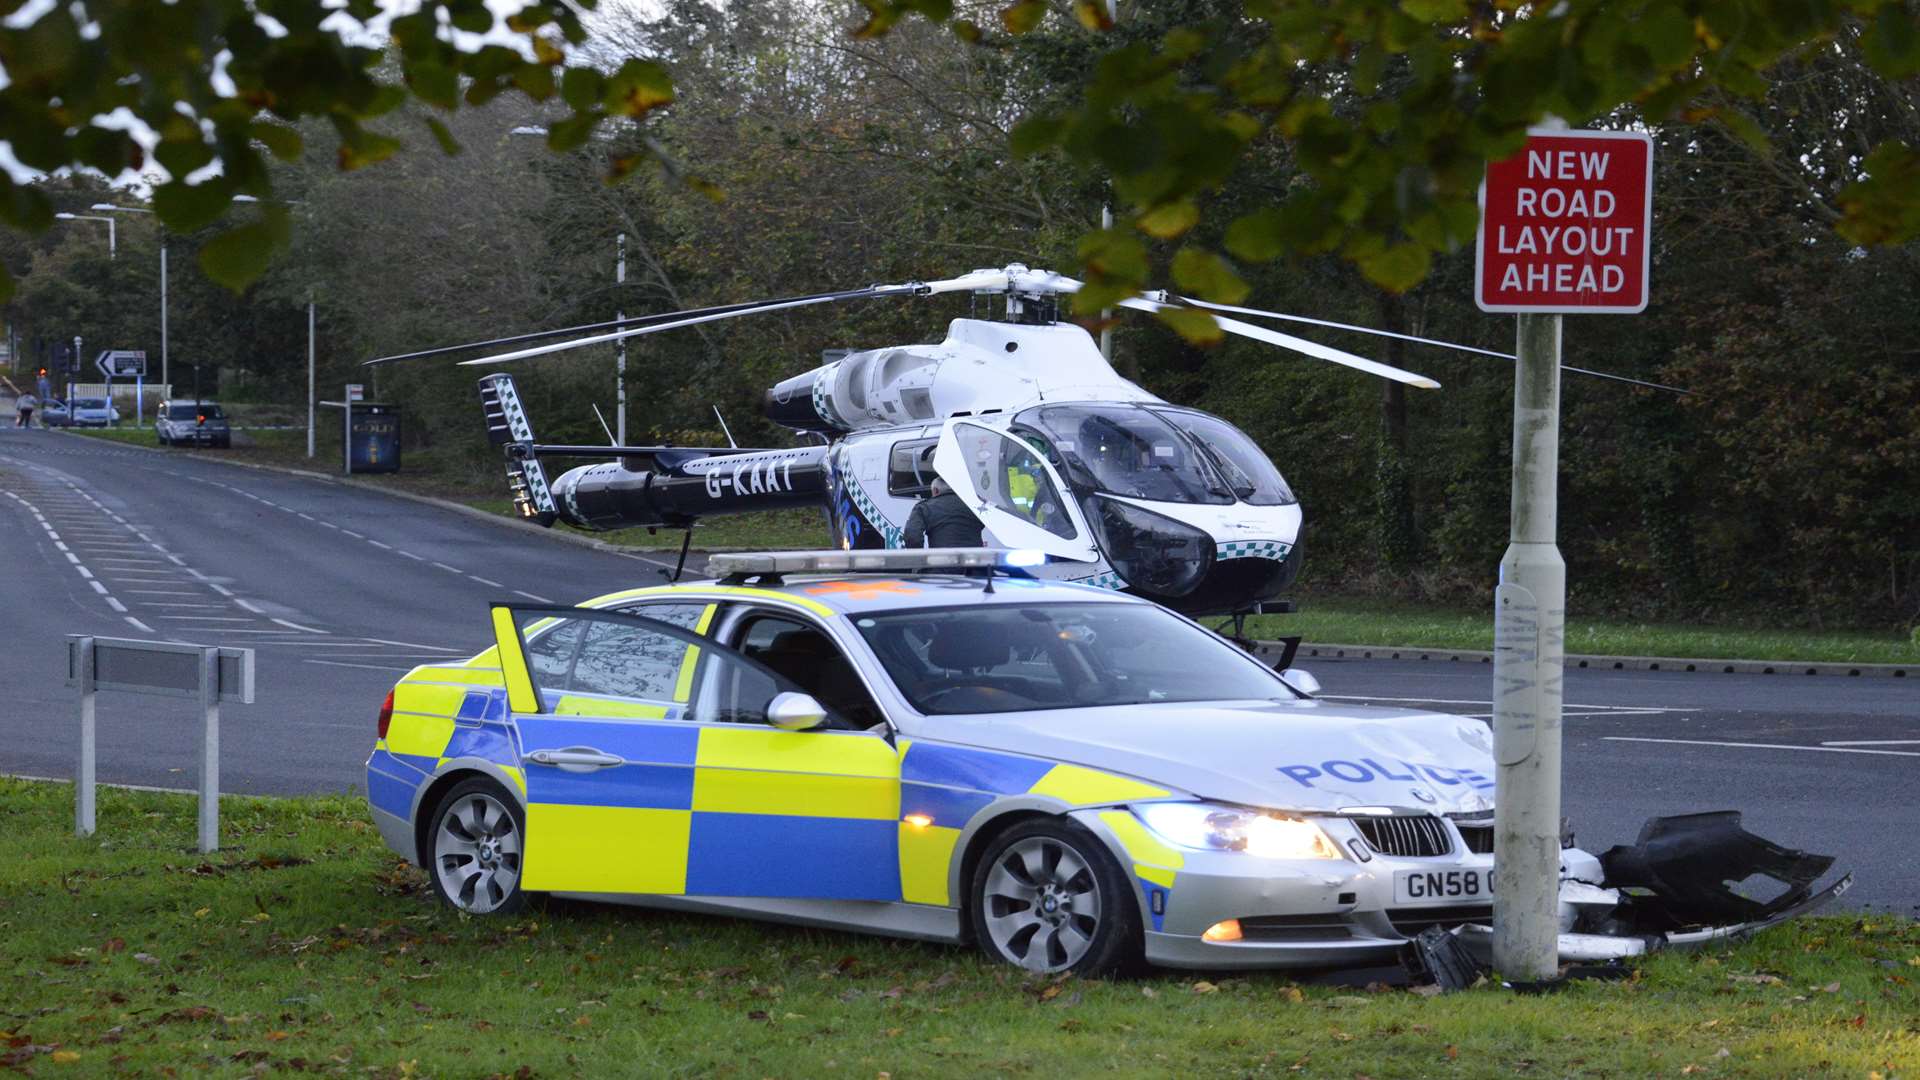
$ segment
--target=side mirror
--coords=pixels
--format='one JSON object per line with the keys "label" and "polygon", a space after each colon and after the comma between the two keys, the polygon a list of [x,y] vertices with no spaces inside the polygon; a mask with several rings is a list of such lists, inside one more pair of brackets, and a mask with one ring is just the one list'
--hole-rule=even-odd
{"label": "side mirror", "polygon": [[795,732],[812,730],[824,724],[826,717],[826,710],[815,698],[808,694],[796,692],[783,692],[774,696],[767,706],[766,717],[769,724],[776,729]]}
{"label": "side mirror", "polygon": [[1298,668],[1289,668],[1280,672],[1282,679],[1295,689],[1310,696],[1318,695],[1321,690],[1321,685],[1316,678],[1307,670]]}

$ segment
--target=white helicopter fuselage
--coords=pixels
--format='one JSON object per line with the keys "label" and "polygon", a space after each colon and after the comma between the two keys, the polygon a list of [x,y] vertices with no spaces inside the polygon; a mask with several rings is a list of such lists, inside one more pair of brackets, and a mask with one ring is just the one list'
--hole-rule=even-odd
{"label": "white helicopter fuselage", "polygon": [[1209,436],[1238,437],[1237,454],[1257,454],[1277,485],[1280,477],[1250,440],[1216,417],[1171,405],[1117,374],[1079,326],[954,319],[943,342],[860,351],[783,382],[768,393],[767,415],[782,423],[830,436],[824,485],[835,543],[843,548],[900,547],[911,511],[939,476],[979,516],[989,545],[1044,552],[1043,576],[1141,592],[1183,610],[1237,611],[1277,595],[1294,577],[1302,514],[1289,492],[1254,502],[1237,496],[1183,422],[1206,424]]}

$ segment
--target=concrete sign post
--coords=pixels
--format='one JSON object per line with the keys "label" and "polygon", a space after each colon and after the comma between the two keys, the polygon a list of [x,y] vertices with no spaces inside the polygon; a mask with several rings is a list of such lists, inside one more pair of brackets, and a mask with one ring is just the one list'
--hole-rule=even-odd
{"label": "concrete sign post", "polygon": [[1640,313],[1648,302],[1651,208],[1651,142],[1643,133],[1570,131],[1557,126],[1531,131],[1526,148],[1513,158],[1489,164],[1481,193],[1481,222],[1476,248],[1475,300],[1482,311],[1518,313],[1510,537],[1496,590],[1493,735],[1496,761],[1494,967],[1510,979],[1538,981],[1558,975],[1558,908],[1561,817],[1563,667],[1565,640],[1565,566],[1557,545],[1557,473],[1562,313]]}
{"label": "concrete sign post", "polygon": [[94,834],[96,772],[95,701],[98,690],[111,690],[193,698],[199,702],[202,714],[202,731],[199,748],[200,780],[198,819],[198,849],[204,853],[218,849],[219,737],[219,708],[221,701],[254,702],[254,650],[145,640],[68,635],[68,684],[79,689],[80,746],[76,774],[76,836],[85,837]]}

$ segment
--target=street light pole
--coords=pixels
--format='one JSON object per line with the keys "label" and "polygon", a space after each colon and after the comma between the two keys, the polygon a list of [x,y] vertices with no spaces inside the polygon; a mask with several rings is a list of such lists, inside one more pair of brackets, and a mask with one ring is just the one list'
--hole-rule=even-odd
{"label": "street light pole", "polygon": [[311,296],[308,307],[308,395],[306,456],[310,459],[316,457],[315,434],[316,412],[316,346],[315,323],[315,304]]}
{"label": "street light pole", "polygon": [[[167,297],[168,283],[167,250],[164,227],[160,235],[160,308],[161,360],[162,364],[161,381],[163,396],[172,397],[169,373],[168,326],[168,308]],[[100,203],[92,205],[91,209],[112,213],[117,212],[152,214],[152,209],[122,206],[115,204]],[[114,243],[110,225],[110,249]]]}
{"label": "street light pole", "polygon": [[[627,444],[627,401],[625,380],[626,374],[626,340],[623,336],[617,343],[616,386],[616,442],[623,447]],[[626,274],[625,235],[622,231],[617,236],[616,286],[623,286]],[[623,312],[617,305],[616,314],[616,323],[623,319]],[[621,290],[616,288],[618,306],[620,298],[618,294]]]}
{"label": "street light pole", "polygon": [[68,212],[55,213],[56,219],[69,220],[81,220],[102,221],[108,224],[109,230],[109,245],[110,259],[115,258],[117,254],[116,225],[115,219],[110,216],[88,215],[77,214]]}

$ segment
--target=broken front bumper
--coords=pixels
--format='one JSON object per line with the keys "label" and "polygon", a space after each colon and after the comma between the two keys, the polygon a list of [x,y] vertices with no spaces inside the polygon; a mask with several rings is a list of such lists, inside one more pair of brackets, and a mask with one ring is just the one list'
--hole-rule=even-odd
{"label": "broken front bumper", "polygon": [[[1846,874],[1826,888],[1764,918],[1736,924],[1680,930],[1639,933],[1563,933],[1557,938],[1561,962],[1596,962],[1638,956],[1662,949],[1698,947],[1716,941],[1741,938],[1818,909],[1845,893],[1853,883],[1852,874]],[[1490,961],[1492,934],[1491,926],[1471,924],[1456,928],[1454,935],[1483,962]]]}

